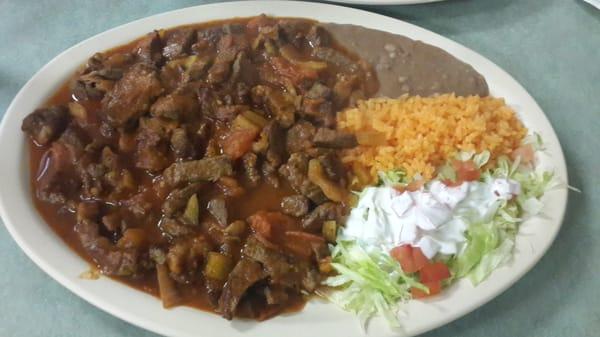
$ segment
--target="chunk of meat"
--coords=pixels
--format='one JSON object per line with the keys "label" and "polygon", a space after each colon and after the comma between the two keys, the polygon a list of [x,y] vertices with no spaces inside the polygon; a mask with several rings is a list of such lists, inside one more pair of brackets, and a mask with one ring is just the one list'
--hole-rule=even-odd
{"label": "chunk of meat", "polygon": [[333,109],[332,94],[332,90],[325,85],[319,82],[315,82],[308,92],[304,95],[302,102],[301,114],[309,118],[322,126],[331,127],[335,127],[335,114]]}
{"label": "chunk of meat", "polygon": [[162,55],[166,58],[170,60],[185,54],[189,52],[191,45],[195,42],[196,36],[196,32],[191,29],[178,29],[173,32],[166,37],[165,45],[162,51]]}
{"label": "chunk of meat", "polygon": [[226,227],[228,223],[228,214],[225,199],[221,198],[214,198],[209,201],[207,205],[207,209],[209,212],[222,227]]}
{"label": "chunk of meat", "polygon": [[340,204],[335,203],[331,202],[327,202],[318,206],[302,220],[302,227],[306,230],[313,232],[320,232],[323,222],[330,220],[333,220],[339,223],[342,221],[344,214],[344,207]]}
{"label": "chunk of meat", "polygon": [[217,46],[217,55],[215,58],[214,62],[208,71],[207,81],[211,84],[218,84],[223,82],[228,79],[231,73],[233,63],[235,60],[238,53],[247,48],[248,42],[239,34],[226,34],[221,37]]}
{"label": "chunk of meat", "polygon": [[270,112],[283,128],[288,128],[295,123],[295,113],[296,109],[294,99],[291,95],[263,85],[257,85],[252,90],[252,99],[257,104],[262,104],[266,110]]}
{"label": "chunk of meat", "polygon": [[184,121],[191,115],[197,112],[199,108],[198,102],[196,97],[190,93],[182,92],[180,91],[158,98],[150,108],[151,115],[157,117],[162,117],[178,121]]}
{"label": "chunk of meat", "polygon": [[286,140],[286,147],[288,152],[291,153],[306,151],[314,146],[313,139],[316,132],[316,129],[313,124],[307,121],[299,121],[295,124],[288,130]]}
{"label": "chunk of meat", "polygon": [[298,217],[304,216],[308,213],[309,205],[309,200],[305,196],[301,195],[295,195],[289,196],[283,198],[281,202],[281,206],[283,213],[293,216]]}
{"label": "chunk of meat", "polygon": [[37,109],[24,118],[21,129],[28,134],[38,145],[46,145],[59,137],[64,130],[65,130],[69,120],[68,110],[63,106],[53,106],[53,107]]}
{"label": "chunk of meat", "polygon": [[344,165],[339,157],[336,152],[330,151],[332,152],[327,152],[320,156],[318,158],[327,177],[332,180],[338,182],[345,182],[346,176],[345,178],[346,172]]}
{"label": "chunk of meat", "polygon": [[295,191],[307,197],[315,203],[319,204],[327,200],[327,199],[320,188],[308,179],[308,164],[310,159],[308,155],[304,153],[293,153],[288,160],[288,162],[280,167],[279,172],[281,176],[286,178]]}
{"label": "chunk of meat", "polygon": [[159,224],[159,228],[163,233],[172,238],[183,237],[191,234],[195,232],[195,229],[191,226],[177,219],[171,218],[164,218]]}
{"label": "chunk of meat", "polygon": [[178,158],[185,158],[191,155],[193,151],[193,144],[190,139],[185,129],[183,128],[178,128],[173,130],[170,140],[171,148],[177,159]]}
{"label": "chunk of meat", "polygon": [[76,197],[80,192],[82,184],[82,176],[85,172],[84,165],[75,166],[75,162],[81,157],[84,146],[78,132],[71,128],[67,128],[58,141],[54,142],[48,150],[43,154],[39,171],[36,178],[38,186],[36,193],[36,197],[41,200],[51,203],[66,203],[68,199]]}
{"label": "chunk of meat", "polygon": [[318,284],[318,282],[312,282],[314,269],[307,260],[301,259],[297,259],[292,255],[287,254],[275,248],[268,247],[260,240],[254,236],[250,236],[242,250],[242,254],[246,257],[261,263],[269,278],[269,283],[283,286],[296,291],[303,289],[311,292]]}
{"label": "chunk of meat", "polygon": [[306,40],[309,42],[312,47],[327,47],[331,46],[332,42],[332,38],[328,31],[323,27],[319,25],[313,25],[306,36]]}
{"label": "chunk of meat", "polygon": [[268,305],[272,305],[283,304],[287,302],[289,298],[289,295],[284,287],[275,285],[264,287],[264,294]]}
{"label": "chunk of meat", "polygon": [[142,115],[148,111],[155,98],[159,96],[163,90],[159,81],[155,70],[148,66],[141,64],[137,64],[130,68],[124,75],[122,79],[118,81],[110,92],[109,91],[102,101],[102,109],[108,122],[114,126],[124,126]]}
{"label": "chunk of meat", "polygon": [[200,270],[207,255],[211,248],[209,243],[204,236],[195,236],[197,237],[185,238],[177,241],[170,247],[166,256],[166,263],[174,279],[180,283],[184,283],[200,277]]}
{"label": "chunk of meat", "polygon": [[71,85],[71,91],[74,97],[78,100],[98,100],[102,98],[104,94],[112,89],[114,82],[122,77],[123,73],[123,68],[129,65],[133,58],[131,53],[117,53],[107,58],[103,53],[95,53],[88,61],[85,67],[78,77],[74,79]]}
{"label": "chunk of meat", "polygon": [[106,238],[100,235],[98,223],[95,221],[97,206],[85,203],[81,203],[78,207],[77,216],[78,220],[74,229],[83,247],[98,265],[103,273],[109,275],[127,276],[135,274],[140,268],[140,256],[139,251],[135,248],[120,248],[115,246]]}
{"label": "chunk of meat", "polygon": [[281,127],[279,123],[275,121],[272,121],[264,127],[262,132],[266,133],[266,137],[268,140],[268,145],[266,153],[266,157],[267,161],[273,165],[275,169],[279,167],[282,163],[284,159],[285,153],[285,130]]}
{"label": "chunk of meat", "polygon": [[191,183],[185,187],[178,189],[173,190],[167,197],[164,202],[162,206],[162,211],[167,217],[171,217],[184,209],[188,201],[191,196],[199,191],[203,187],[203,183]]}
{"label": "chunk of meat", "polygon": [[229,276],[219,300],[217,311],[225,318],[231,320],[241,299],[249,288],[256,283],[266,277],[266,276],[260,264],[252,260],[242,258],[235,266]]}
{"label": "chunk of meat", "polygon": [[164,44],[161,39],[158,31],[153,31],[145,36],[137,45],[135,49],[135,52],[139,60],[145,63],[155,65],[160,65],[163,60],[162,55],[162,51]]}
{"label": "chunk of meat", "polygon": [[325,196],[329,199],[333,201],[345,203],[349,200],[349,192],[338,182],[332,181],[327,175],[319,159],[310,159],[308,167],[308,176],[309,180],[320,188]]}
{"label": "chunk of meat", "polygon": [[358,145],[355,135],[342,131],[325,128],[319,128],[316,133],[313,139],[315,145],[322,147],[339,149],[346,148],[352,148]]}
{"label": "chunk of meat", "polygon": [[186,182],[209,181],[215,181],[224,176],[228,176],[232,174],[233,170],[230,159],[226,156],[216,156],[198,160],[174,163],[163,172],[163,176],[169,185],[174,186]]}

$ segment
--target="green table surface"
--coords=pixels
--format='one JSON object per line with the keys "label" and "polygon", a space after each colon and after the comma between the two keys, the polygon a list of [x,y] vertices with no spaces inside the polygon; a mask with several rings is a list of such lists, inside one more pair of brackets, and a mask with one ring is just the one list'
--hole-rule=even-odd
{"label": "green table surface", "polygon": [[[413,23],[448,37],[484,55],[515,77],[538,102],[554,126],[565,152],[571,185],[582,188],[583,194],[571,193],[565,221],[556,241],[546,255],[530,272],[507,291],[471,314],[425,335],[429,337],[448,336],[527,336],[600,336],[600,28],[600,11],[579,0],[451,0],[439,3],[407,6],[371,6],[362,8]],[[172,0],[168,1],[100,0],[0,0],[0,117],[4,113],[16,93],[37,70],[63,50],[82,40],[113,27],[154,14],[204,3],[200,1]],[[156,336],[103,312],[76,296],[49,277],[30,261],[11,238],[4,227],[0,225],[0,336],[78,336]]]}

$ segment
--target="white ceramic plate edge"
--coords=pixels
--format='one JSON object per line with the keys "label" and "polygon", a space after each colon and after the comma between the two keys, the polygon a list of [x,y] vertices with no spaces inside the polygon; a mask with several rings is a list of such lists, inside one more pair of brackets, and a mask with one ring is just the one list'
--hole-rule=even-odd
{"label": "white ceramic plate edge", "polygon": [[[8,138],[14,148],[0,168],[0,213],[9,232],[26,254],[48,274],[76,294],[100,308],[129,322],[153,331],[168,335],[189,336],[196,334],[186,326],[178,328],[165,323],[164,317],[180,322],[179,317],[198,314],[197,325],[207,321],[212,325],[205,330],[206,335],[244,335],[244,330],[265,334],[280,329],[292,322],[295,326],[299,317],[316,320],[325,331],[338,331],[354,319],[341,313],[332,306],[312,302],[302,314],[277,318],[261,325],[245,322],[235,322],[230,325],[217,317],[188,308],[180,308],[163,312],[158,301],[148,295],[133,291],[127,287],[104,278],[94,282],[82,280],[77,277],[86,264],[77,256],[67,250],[61,253],[66,260],[73,262],[75,267],[68,273],[54,261],[47,260],[43,253],[43,248],[50,248],[54,243],[50,240],[43,240],[45,234],[57,238],[50,229],[37,226],[41,238],[33,244],[30,234],[26,239],[22,234],[27,230],[16,227],[22,214],[35,213],[30,204],[25,158],[23,137],[17,127],[25,113],[16,110],[27,104],[27,94],[31,91],[45,92],[62,81],[71,73],[55,69],[58,62],[65,62],[65,57],[85,48],[92,40],[97,46],[92,51],[105,49],[128,41],[152,29],[233,16],[249,16],[262,12],[283,16],[302,16],[324,21],[352,23],[402,34],[442,47],[453,55],[470,63],[488,79],[492,94],[507,97],[508,102],[514,101],[522,107],[527,107],[535,117],[522,116],[528,127],[532,122],[541,130],[552,157],[545,160],[552,163],[560,179],[566,183],[567,177],[563,154],[555,134],[537,104],[516,81],[494,64],[466,48],[438,35],[412,25],[384,16],[348,8],[312,3],[266,1],[213,4],[182,9],[146,18],[109,30],[69,48],[47,64],[27,82],[10,105],[0,127],[0,148],[6,147]],[[448,311],[445,302],[455,300],[452,296],[469,286],[461,283],[438,299],[426,302],[412,301],[407,307],[411,320],[406,322],[407,334],[417,334],[435,328],[469,312],[496,296],[515,282],[534,265],[549,247],[557,233],[564,214],[567,195],[565,188],[550,192],[545,201],[552,202],[552,225],[542,240],[535,241],[536,253],[512,267],[504,267],[478,288],[471,288],[473,296],[464,307]],[[24,205],[17,203],[5,191],[10,187],[25,189],[29,203]],[[417,323],[419,313],[429,312],[439,306],[446,312],[435,312],[439,317],[429,324]],[[141,304],[138,311],[127,309],[117,304],[120,297],[129,298]],[[376,321],[369,334],[383,335],[389,333],[381,323]],[[286,334],[292,337],[310,333],[312,329],[308,326],[300,330],[287,330]],[[312,313],[314,307],[314,313],[324,310],[334,318],[327,322],[320,321],[318,315]],[[48,92],[42,98],[39,93],[36,98],[37,102],[28,102],[34,107],[46,99]],[[359,327],[354,323],[347,334],[360,335]],[[36,221],[42,221],[37,214],[28,214]],[[91,55],[78,55],[80,63]],[[509,277],[501,271],[516,272]],[[15,179],[13,175],[21,171],[20,179]],[[111,292],[106,296],[105,286]],[[118,41],[111,41],[118,35]],[[517,252],[515,260],[521,255]],[[77,273],[72,272],[80,267]]]}

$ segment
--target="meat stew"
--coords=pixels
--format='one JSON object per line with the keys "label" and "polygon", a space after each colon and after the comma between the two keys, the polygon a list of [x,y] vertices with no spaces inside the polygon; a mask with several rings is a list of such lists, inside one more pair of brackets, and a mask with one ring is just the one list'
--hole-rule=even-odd
{"label": "meat stew", "polygon": [[357,144],[353,136],[335,131],[335,113],[359,99],[372,96],[378,89],[376,77],[368,64],[338,44],[322,27],[309,20],[258,16],[155,31],[127,45],[94,55],[45,106],[25,117],[21,129],[30,136],[30,168],[34,204],[48,224],[69,245],[103,274],[160,297],[164,306],[190,305],[218,313],[225,318],[242,317],[263,320],[286,310],[299,308],[308,294],[313,293],[330,268],[326,268],[328,239],[322,224],[342,221],[348,206],[347,175],[336,151]]}

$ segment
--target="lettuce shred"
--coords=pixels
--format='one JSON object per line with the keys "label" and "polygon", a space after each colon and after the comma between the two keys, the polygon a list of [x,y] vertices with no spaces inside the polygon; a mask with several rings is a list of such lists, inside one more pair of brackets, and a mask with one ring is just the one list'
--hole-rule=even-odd
{"label": "lettuce shred", "polygon": [[451,258],[449,263],[452,270],[454,278],[468,277],[474,285],[479,284],[489,276],[493,270],[511,259],[519,224],[525,219],[539,214],[543,208],[540,199],[549,186],[553,178],[553,173],[544,171],[537,171],[530,168],[524,168],[519,165],[519,161],[511,162],[506,156],[498,159],[496,168],[483,173],[482,179],[506,178],[518,181],[521,187],[521,192],[516,198],[501,203],[494,214],[483,222],[470,223],[466,232],[467,241],[460,253]]}
{"label": "lettuce shred", "polygon": [[406,274],[402,271],[398,262],[391,258],[388,252],[375,248],[366,249],[358,242],[354,240],[338,240],[335,247],[331,247],[332,253],[332,267],[337,271],[338,275],[327,278],[323,283],[328,286],[337,287],[336,291],[332,292],[328,295],[330,301],[347,311],[355,313],[360,319],[361,325],[365,330],[369,319],[376,314],[384,317],[392,328],[399,328],[400,324],[398,320],[397,313],[401,301],[411,299],[410,289],[414,287],[427,291],[429,290],[417,281],[416,277]]}

